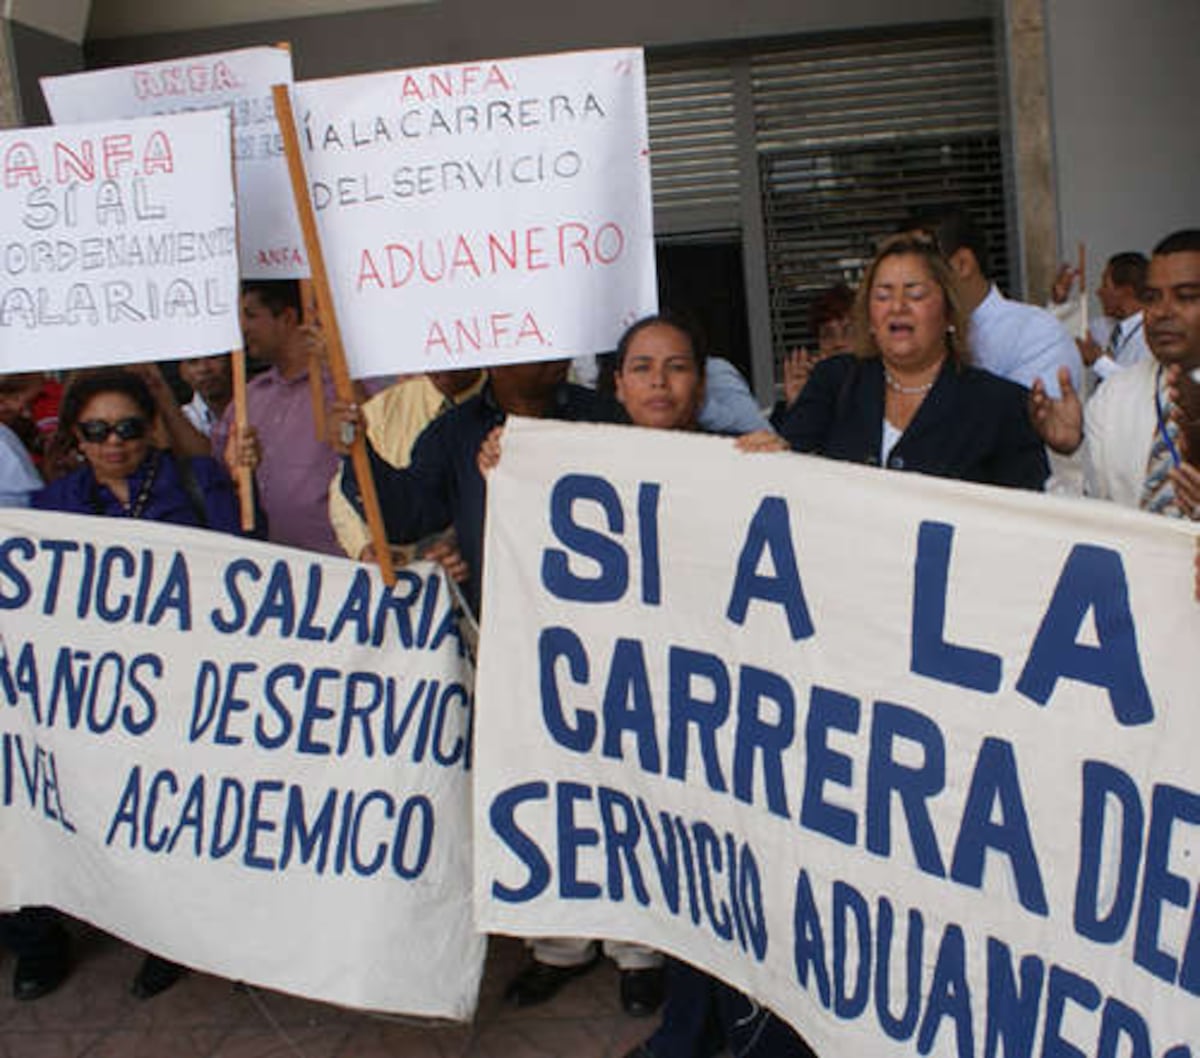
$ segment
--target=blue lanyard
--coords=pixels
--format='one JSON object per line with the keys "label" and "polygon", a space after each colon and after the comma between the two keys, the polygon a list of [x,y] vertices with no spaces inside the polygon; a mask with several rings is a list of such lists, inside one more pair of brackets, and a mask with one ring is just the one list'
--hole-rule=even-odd
{"label": "blue lanyard", "polygon": [[1167,449],[1176,468],[1180,467],[1182,460],[1178,449],[1170,435],[1167,425],[1164,409],[1161,399],[1161,387],[1163,368],[1160,363],[1156,372],[1155,397],[1157,416],[1157,429]]}

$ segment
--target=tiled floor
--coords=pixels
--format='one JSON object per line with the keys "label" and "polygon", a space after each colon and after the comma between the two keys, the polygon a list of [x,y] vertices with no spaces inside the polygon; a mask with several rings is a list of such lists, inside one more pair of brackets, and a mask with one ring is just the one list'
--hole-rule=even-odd
{"label": "tiled floor", "polygon": [[522,958],[520,943],[509,938],[493,938],[476,1018],[472,1025],[439,1024],[356,1013],[203,975],[191,974],[169,991],[147,1002],[133,998],[127,991],[142,954],[106,935],[79,925],[73,932],[75,964],[71,978],[55,993],[35,1002],[19,1003],[10,998],[11,955],[0,960],[0,1058],[618,1058],[653,1029],[654,1021],[627,1018],[619,1008],[616,973],[609,962],[570,984],[550,1003],[532,1010],[514,1011],[501,1004],[502,989]]}

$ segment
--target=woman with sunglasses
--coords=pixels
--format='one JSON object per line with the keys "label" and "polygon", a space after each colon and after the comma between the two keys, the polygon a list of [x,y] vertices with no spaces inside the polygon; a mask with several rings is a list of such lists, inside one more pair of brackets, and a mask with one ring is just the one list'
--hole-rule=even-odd
{"label": "woman with sunglasses", "polygon": [[[155,445],[156,403],[147,384],[137,374],[125,369],[103,369],[78,375],[67,388],[60,410],[59,433],[73,439],[83,464],[33,495],[32,506],[44,510],[148,520],[238,533],[240,521],[236,494],[222,465],[207,457],[179,458]],[[130,988],[135,996],[146,999],[165,991],[187,972],[183,967],[153,955],[146,956]]]}
{"label": "woman with sunglasses", "polygon": [[60,410],[60,432],[70,438],[82,459],[82,466],[33,495],[34,508],[117,517],[129,517],[203,527],[231,533],[238,533],[239,515],[236,494],[225,471],[216,460],[206,457],[178,458],[153,444],[157,407],[147,384],[129,369],[104,369],[79,376],[69,386]]}

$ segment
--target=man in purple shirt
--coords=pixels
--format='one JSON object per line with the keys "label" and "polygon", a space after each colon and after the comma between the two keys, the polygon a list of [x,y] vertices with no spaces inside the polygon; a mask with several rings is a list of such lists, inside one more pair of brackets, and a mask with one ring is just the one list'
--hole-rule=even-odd
{"label": "man in purple shirt", "polygon": [[[241,320],[246,353],[269,364],[270,368],[250,381],[247,388],[249,430],[243,447],[253,450],[259,506],[266,515],[268,539],[275,543],[335,555],[342,555],[328,517],[328,485],[339,465],[339,456],[316,433],[309,378],[311,332],[303,326],[299,283],[294,280],[261,280],[242,283]],[[232,404],[212,429],[213,453],[224,453],[233,424]],[[325,379],[326,399],[332,401],[331,384]]]}

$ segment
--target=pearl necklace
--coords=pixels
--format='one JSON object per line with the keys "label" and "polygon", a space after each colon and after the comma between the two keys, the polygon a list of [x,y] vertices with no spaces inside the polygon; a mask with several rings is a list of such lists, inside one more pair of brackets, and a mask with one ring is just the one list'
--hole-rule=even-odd
{"label": "pearl necklace", "polygon": [[906,386],[902,384],[885,368],[884,371],[885,380],[888,386],[897,393],[904,395],[921,395],[929,392],[936,382],[936,378],[917,386]]}

